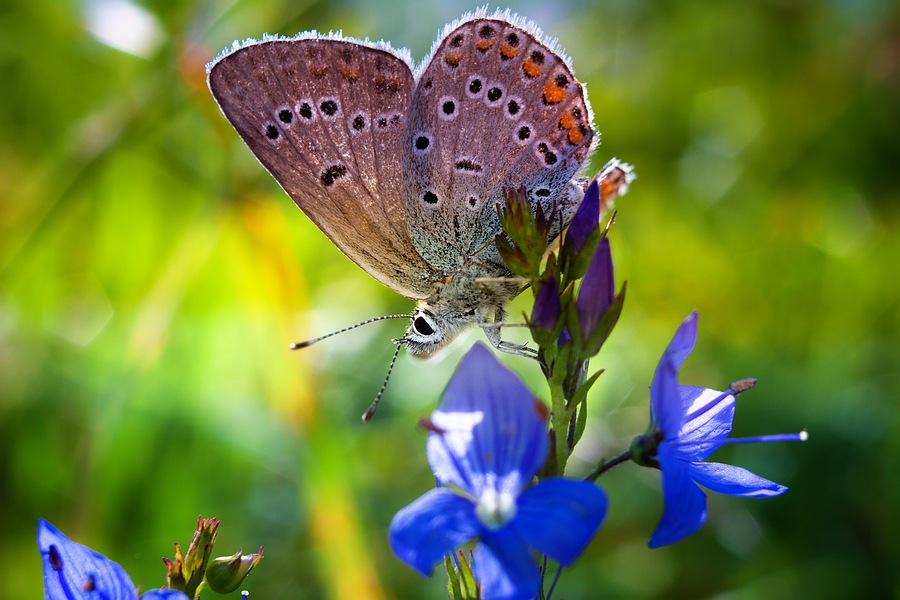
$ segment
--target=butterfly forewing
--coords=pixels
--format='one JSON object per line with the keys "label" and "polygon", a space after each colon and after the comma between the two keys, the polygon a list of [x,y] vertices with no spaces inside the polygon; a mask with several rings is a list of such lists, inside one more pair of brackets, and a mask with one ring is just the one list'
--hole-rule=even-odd
{"label": "butterfly forewing", "polygon": [[209,86],[221,109],[261,163],[270,172],[303,212],[350,258],[387,287],[411,298],[425,298],[430,292],[436,275],[415,249],[409,231],[407,212],[401,198],[402,180],[401,154],[406,119],[414,78],[407,62],[392,52],[346,40],[312,38],[288,40],[269,40],[244,46],[216,61],[209,70]]}
{"label": "butterfly forewing", "polygon": [[489,259],[492,246],[488,243],[500,230],[495,206],[503,200],[504,190],[524,185],[532,202],[541,202],[547,209],[554,203],[570,218],[580,196],[570,183],[590,155],[593,139],[590,110],[583,89],[561,57],[538,39],[542,35],[523,23],[491,18],[476,18],[463,23],[440,39],[412,94],[404,153],[404,199],[409,212],[414,244],[427,261],[445,270],[484,248]]}

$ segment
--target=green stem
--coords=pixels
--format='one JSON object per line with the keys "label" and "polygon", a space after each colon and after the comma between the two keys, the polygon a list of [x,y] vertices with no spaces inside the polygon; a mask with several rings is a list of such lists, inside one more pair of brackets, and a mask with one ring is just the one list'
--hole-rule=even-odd
{"label": "green stem", "polygon": [[567,401],[563,392],[563,386],[548,379],[551,398],[551,426],[555,433],[555,448],[550,450],[555,451],[555,462],[553,475],[563,475],[570,452],[567,442],[567,428],[571,419],[571,415],[567,409]]}
{"label": "green stem", "polygon": [[585,480],[595,481],[600,475],[618,465],[631,459],[632,454],[630,449],[608,460],[604,459],[600,462],[593,472],[586,476]]}

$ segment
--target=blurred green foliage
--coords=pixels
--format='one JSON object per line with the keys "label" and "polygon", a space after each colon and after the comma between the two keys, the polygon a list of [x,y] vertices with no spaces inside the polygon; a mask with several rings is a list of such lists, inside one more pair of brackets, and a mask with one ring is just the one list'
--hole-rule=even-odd
{"label": "blurred green foliage", "polygon": [[[382,288],[336,251],[258,165],[219,112],[205,86],[204,64],[234,39],[312,29],[389,39],[421,60],[443,24],[474,6],[454,2],[298,2],[294,0],[144,2],[137,21],[114,11],[124,0],[5,3],[0,12],[0,554],[7,597],[37,597],[42,583],[35,534],[39,516],[117,561],[146,589],[163,584],[162,557],[189,540],[197,515],[222,518],[218,554],[266,545],[265,559],[245,584],[256,598],[443,598],[445,581],[422,579],[392,556],[385,535],[392,514],[433,485],[416,419],[432,407],[462,351],[482,334],[474,332],[437,360],[417,363],[402,354],[379,415],[365,427],[358,419],[380,384],[402,323],[391,321],[348,333],[296,354],[286,345],[374,315],[408,311],[412,304]],[[647,423],[647,389],[656,360],[682,318],[700,309],[701,341],[682,373],[684,382],[718,386],[752,375],[761,383],[738,401],[736,435],[810,430],[809,443],[730,448],[721,457],[792,487],[784,497],[764,500],[711,497],[708,525],[675,547],[650,552],[645,543],[662,509],[657,473],[623,466],[600,479],[611,498],[610,516],[586,555],[559,583],[559,598],[823,598],[900,596],[897,574],[900,492],[900,299],[896,261],[900,255],[900,11],[894,2],[761,0],[738,2],[567,1],[509,3],[562,41],[588,89],[603,140],[593,168],[615,155],[636,165],[639,178],[622,201],[611,238],[620,281],[629,280],[629,296],[619,326],[594,365],[608,369],[593,391],[589,428],[570,468],[574,475],[622,449]],[[542,394],[533,364],[507,360]]]}

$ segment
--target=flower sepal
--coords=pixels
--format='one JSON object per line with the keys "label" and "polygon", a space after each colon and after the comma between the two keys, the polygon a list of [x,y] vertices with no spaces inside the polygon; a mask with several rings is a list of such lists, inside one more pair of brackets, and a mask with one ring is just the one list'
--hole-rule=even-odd
{"label": "flower sepal", "polygon": [[549,246],[549,231],[556,211],[546,215],[540,203],[536,203],[533,213],[524,187],[507,192],[503,209],[499,211],[499,216],[504,233],[499,233],[495,238],[496,248],[507,266],[514,274],[530,279],[534,279],[540,276],[540,267],[544,256]]}
{"label": "flower sepal", "polygon": [[167,583],[170,588],[182,591],[191,598],[195,597],[204,579],[207,562],[209,561],[220,521],[216,518],[204,519],[200,515],[196,529],[186,553],[183,553],[179,544],[175,543],[175,560],[163,559],[167,570]]}
{"label": "flower sepal", "polygon": [[449,554],[444,557],[444,565],[448,575],[448,598],[451,600],[480,600],[480,596],[477,583],[474,576],[471,566],[471,550],[468,554],[468,559],[464,551],[458,551],[455,556]]}

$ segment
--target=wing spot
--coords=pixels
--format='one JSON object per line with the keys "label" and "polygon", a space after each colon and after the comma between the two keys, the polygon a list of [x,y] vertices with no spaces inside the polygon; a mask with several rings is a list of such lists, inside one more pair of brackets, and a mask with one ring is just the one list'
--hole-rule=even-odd
{"label": "wing spot", "polygon": [[297,106],[296,110],[298,115],[306,121],[310,121],[314,119],[315,114],[309,101],[301,101]]}
{"label": "wing spot", "polygon": [[456,99],[450,96],[445,96],[440,99],[439,104],[439,112],[438,116],[443,120],[452,120],[458,115]]}
{"label": "wing spot", "polygon": [[456,162],[454,166],[458,171],[461,171],[474,174],[481,173],[483,169],[482,165],[479,164],[470,159],[461,159]]}
{"label": "wing spot", "polygon": [[526,143],[530,139],[532,132],[530,126],[526,125],[522,125],[517,131],[516,134],[517,140],[522,144]]}
{"label": "wing spot", "polygon": [[449,45],[454,48],[459,48],[463,44],[465,36],[461,33],[457,33],[449,42]]}
{"label": "wing spot", "polygon": [[537,77],[539,75],[543,72],[543,65],[545,61],[545,56],[542,52],[535,50],[529,56],[523,63],[523,70],[526,77],[531,78]]}
{"label": "wing spot", "polygon": [[419,155],[425,154],[429,151],[431,144],[431,135],[424,131],[420,131],[416,136],[413,143],[415,153]]}
{"label": "wing spot", "polygon": [[471,97],[479,97],[483,89],[483,83],[479,76],[475,75],[469,79],[467,87],[468,95]]}
{"label": "wing spot", "polygon": [[548,197],[551,193],[549,189],[547,188],[539,188],[535,193],[536,196],[543,197]]}
{"label": "wing spot", "polygon": [[523,107],[523,102],[520,98],[516,97],[512,97],[507,101],[506,108],[506,114],[507,118],[514,120],[518,119],[521,115]]}
{"label": "wing spot", "polygon": [[356,114],[353,118],[350,123],[351,128],[354,133],[362,132],[368,128],[368,121],[364,113],[361,112]]}
{"label": "wing spot", "polygon": [[503,96],[504,92],[502,88],[498,86],[494,86],[489,89],[486,96],[489,105],[496,105],[500,100]]}
{"label": "wing spot", "polygon": [[463,55],[463,51],[452,51],[447,53],[445,57],[444,61],[447,67],[454,69],[458,68],[461,62]]}
{"label": "wing spot", "polygon": [[325,117],[334,117],[338,113],[340,108],[338,101],[334,98],[324,98],[320,101],[319,108],[320,110]]}
{"label": "wing spot", "polygon": [[339,179],[347,175],[347,167],[341,164],[333,165],[327,168],[321,173],[320,178],[321,183],[326,187],[330,187]]}
{"label": "wing spot", "polygon": [[470,209],[472,209],[476,208],[479,202],[478,198],[475,196],[470,196],[467,202]]}
{"label": "wing spot", "polygon": [[274,141],[278,139],[280,135],[279,129],[273,124],[270,123],[265,126],[264,132],[267,138]]}
{"label": "wing spot", "polygon": [[438,202],[438,198],[436,194],[429,190],[423,193],[422,198],[423,202],[429,205],[434,205]]}
{"label": "wing spot", "polygon": [[543,90],[543,101],[545,105],[557,104],[566,98],[566,92],[563,86],[558,85],[557,81],[552,79],[548,79]]}
{"label": "wing spot", "polygon": [[293,120],[293,114],[291,110],[287,108],[281,108],[277,114],[280,121],[286,124],[290,124]]}
{"label": "wing spot", "polygon": [[358,66],[346,64],[342,64],[339,68],[339,71],[343,77],[352,82],[356,81],[360,76],[360,71]]}
{"label": "wing spot", "polygon": [[496,30],[493,26],[486,24],[479,29],[479,38],[475,43],[477,50],[482,53],[486,52],[493,46],[495,42],[494,38],[496,34]]}
{"label": "wing spot", "polygon": [[388,72],[390,73],[381,73],[375,76],[373,83],[375,89],[378,93],[390,95],[396,95],[400,90],[403,84],[403,79],[398,74]]}

